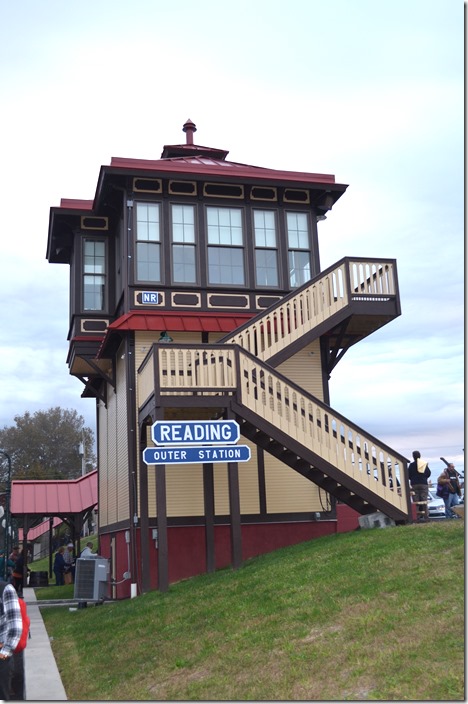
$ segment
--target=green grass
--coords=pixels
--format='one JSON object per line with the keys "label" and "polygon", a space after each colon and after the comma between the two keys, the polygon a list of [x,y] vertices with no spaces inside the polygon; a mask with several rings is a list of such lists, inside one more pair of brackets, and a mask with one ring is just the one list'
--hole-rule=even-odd
{"label": "green grass", "polygon": [[464,700],[464,521],[447,522],[360,531],[321,538],[250,560],[239,571],[228,569],[171,585],[168,593],[154,592],[132,599],[70,612],[62,607],[47,607],[41,610],[69,700],[298,700]]}

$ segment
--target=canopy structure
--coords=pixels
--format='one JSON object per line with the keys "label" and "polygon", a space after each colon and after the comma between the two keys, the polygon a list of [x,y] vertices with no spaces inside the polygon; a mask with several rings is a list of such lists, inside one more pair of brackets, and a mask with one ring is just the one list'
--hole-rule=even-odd
{"label": "canopy structure", "polygon": [[[80,537],[83,526],[92,510],[96,508],[98,501],[97,469],[77,479],[69,480],[13,480],[11,486],[11,500],[10,509],[11,515],[18,519],[23,525],[23,544],[25,559],[25,570],[26,572],[28,534],[33,533],[36,526],[42,524],[45,518],[57,518],[69,525],[71,530],[72,538],[75,548],[75,554],[80,554]],[[50,549],[49,556],[51,565],[52,556]]]}

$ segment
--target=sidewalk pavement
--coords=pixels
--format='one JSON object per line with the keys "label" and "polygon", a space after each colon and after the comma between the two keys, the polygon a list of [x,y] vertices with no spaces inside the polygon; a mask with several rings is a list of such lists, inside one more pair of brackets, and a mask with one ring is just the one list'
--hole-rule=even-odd
{"label": "sidewalk pavement", "polygon": [[49,638],[40,611],[33,588],[23,588],[23,595],[27,605],[28,614],[31,620],[30,629],[31,636],[28,640],[27,646],[24,652],[25,682],[26,700],[39,701],[68,701],[52,650]]}

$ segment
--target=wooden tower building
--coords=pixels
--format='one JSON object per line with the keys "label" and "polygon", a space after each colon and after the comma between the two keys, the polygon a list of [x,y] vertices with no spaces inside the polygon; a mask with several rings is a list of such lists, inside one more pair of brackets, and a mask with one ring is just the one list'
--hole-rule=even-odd
{"label": "wooden tower building", "polygon": [[[118,599],[157,588],[165,591],[171,582],[228,565],[238,566],[247,558],[337,530],[337,502],[365,515],[379,510],[398,523],[411,520],[406,459],[330,407],[328,380],[334,367],[349,348],[401,313],[395,260],[345,257],[323,272],[320,266],[317,224],[347,190],[332,175],[276,170],[227,161],[228,151],[194,144],[195,125],[189,120],[184,124],[185,143],[164,146],[160,160],[112,158],[110,165],[101,167],[94,200],[64,200],[50,210],[47,261],[70,266],[69,372],[84,382],[83,396],[96,398],[100,552],[111,559],[113,594]],[[176,450],[151,454],[157,465],[144,462],[146,448],[161,446],[153,431],[162,421],[179,433],[186,428],[238,427],[251,459],[238,462],[238,452],[205,453],[206,461],[193,462]]]}

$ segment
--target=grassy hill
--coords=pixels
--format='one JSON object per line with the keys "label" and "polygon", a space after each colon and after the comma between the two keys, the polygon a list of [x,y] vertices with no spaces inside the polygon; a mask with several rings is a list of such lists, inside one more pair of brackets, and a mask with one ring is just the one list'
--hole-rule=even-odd
{"label": "grassy hill", "polygon": [[359,531],[321,538],[248,561],[239,571],[228,569],[171,585],[168,593],[153,592],[137,598],[69,612],[65,607],[44,607],[42,613],[69,700],[77,700],[464,700],[464,524],[463,520]]}

